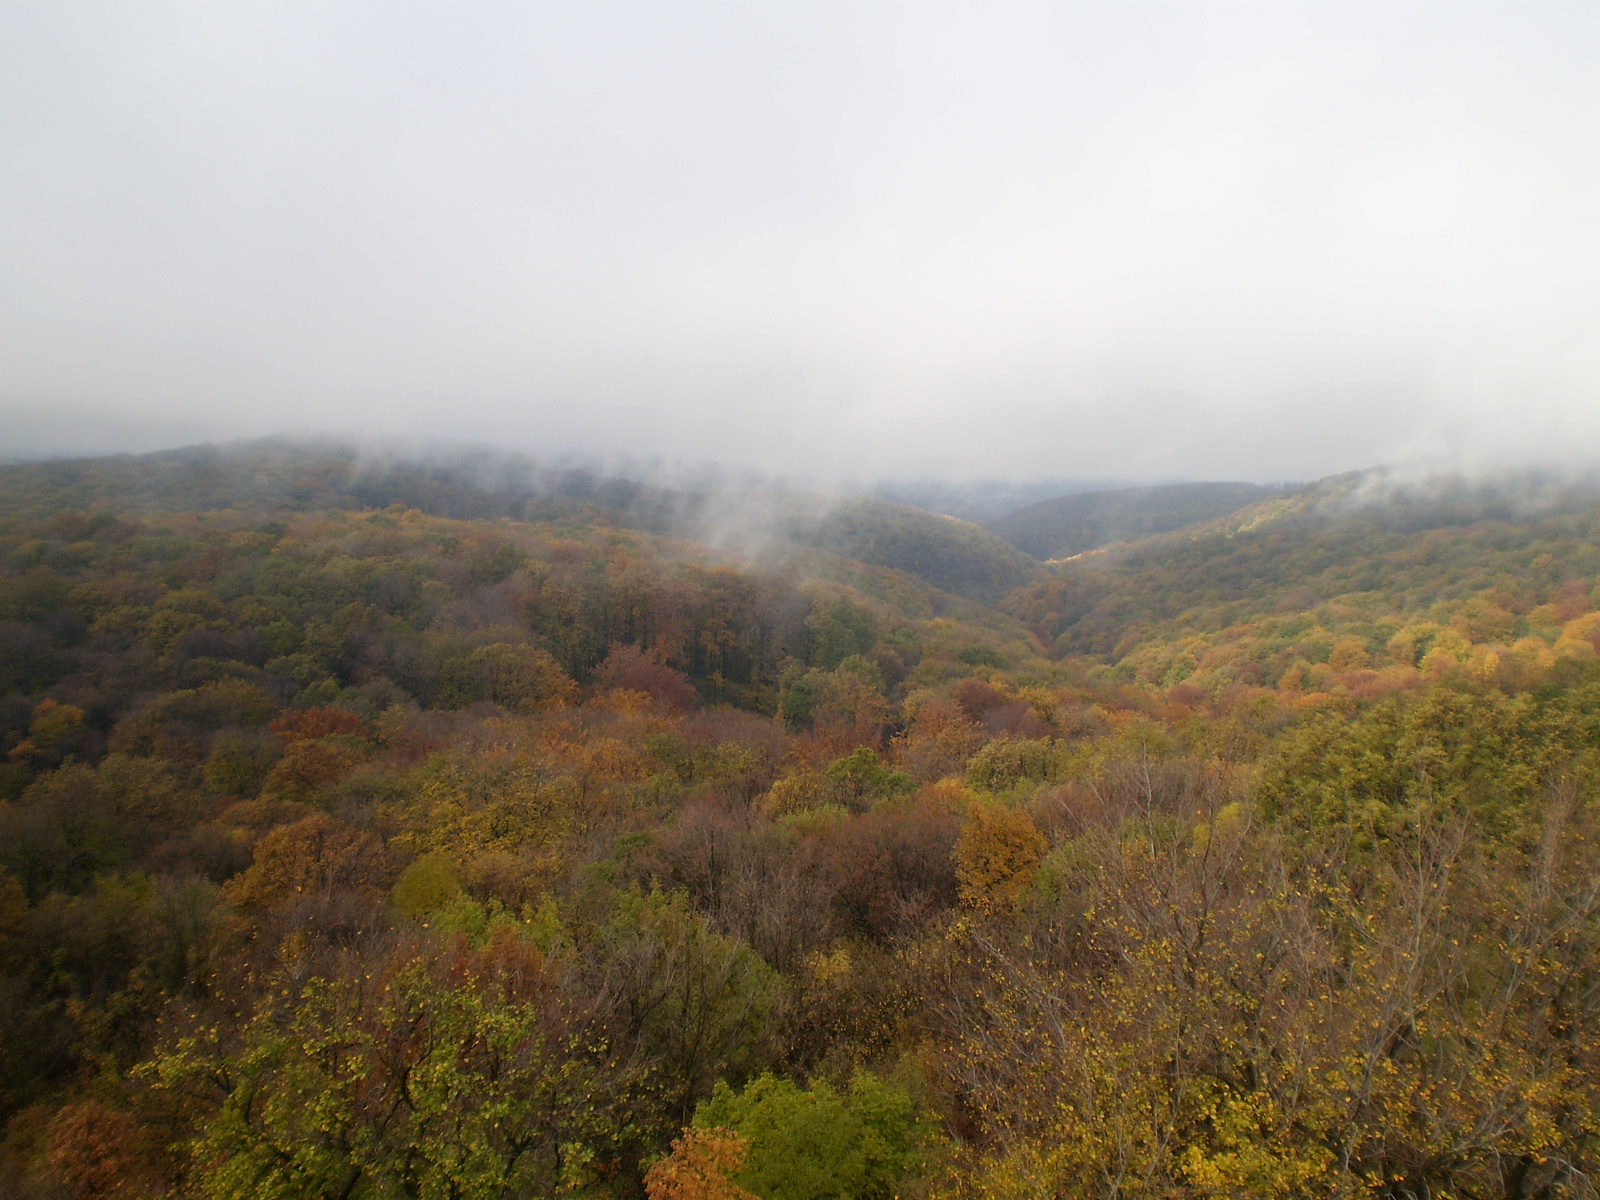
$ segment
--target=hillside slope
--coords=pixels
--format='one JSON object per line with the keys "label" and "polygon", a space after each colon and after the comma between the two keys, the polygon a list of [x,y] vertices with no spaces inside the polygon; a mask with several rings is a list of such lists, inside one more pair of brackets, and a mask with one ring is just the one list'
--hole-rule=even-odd
{"label": "hillside slope", "polygon": [[[0,470],[0,1193],[7,1197],[429,1195],[637,1200],[646,1194],[837,1195],[1096,1196],[1113,1177],[1146,1196],[1564,1196],[1600,1171],[1600,802],[1600,491],[1542,480],[1404,485],[1377,472],[1331,479],[1218,517],[1041,567],[978,528],[915,510],[778,490],[679,492],[596,478],[557,484],[261,448]],[[628,526],[654,507],[668,530],[705,530],[717,545]]]}
{"label": "hillside slope", "polygon": [[1513,671],[1585,649],[1589,635],[1568,625],[1588,612],[1600,563],[1600,492],[1590,481],[1555,482],[1527,477],[1475,482],[1446,480],[1408,487],[1371,473],[1332,478],[1208,523],[1083,555],[1012,595],[1004,604],[1062,657],[1083,657],[1110,666],[1121,676],[1161,687],[1184,683],[1215,689],[1236,681],[1277,686],[1287,676],[1309,682],[1352,671],[1406,673],[1431,664],[1477,662],[1480,672]]}
{"label": "hillside slope", "polygon": [[1034,577],[1035,569],[1027,556],[988,530],[966,521],[884,501],[861,500],[842,503],[813,523],[789,523],[788,538],[794,543],[850,559],[907,572],[956,595],[993,603]]}
{"label": "hillside slope", "polygon": [[1065,495],[1033,504],[985,523],[988,528],[1015,546],[1041,560],[1066,558],[1117,541],[1163,532],[1219,517],[1268,497],[1269,489],[1246,483],[1189,483]]}
{"label": "hillside slope", "polygon": [[364,452],[343,444],[276,441],[200,446],[145,455],[0,465],[0,512],[40,518],[58,512],[222,511],[267,514],[400,508],[457,520],[509,519],[532,522],[607,522],[619,527],[691,540],[777,565],[796,556],[816,551],[914,575],[951,595],[993,603],[1033,575],[1029,559],[999,537],[971,523],[880,500],[834,496],[759,484],[670,487],[573,468],[551,467],[523,457],[470,448],[422,458]]}

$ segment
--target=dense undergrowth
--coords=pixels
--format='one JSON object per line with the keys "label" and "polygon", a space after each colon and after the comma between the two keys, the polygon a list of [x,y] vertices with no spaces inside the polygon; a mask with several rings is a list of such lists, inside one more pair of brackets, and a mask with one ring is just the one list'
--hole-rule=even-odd
{"label": "dense undergrowth", "polygon": [[[1600,746],[1600,546],[1592,512],[1407,527],[1319,522],[1200,532],[1022,584],[996,609],[949,594],[909,569],[813,546],[762,567],[579,509],[541,521],[230,499],[225,478],[186,511],[73,478],[92,503],[62,512],[38,497],[48,472],[9,478],[0,528],[0,1118],[0,1191],[21,1197],[976,1196],[1588,1196],[1600,1124],[1600,881],[1595,773]],[[853,524],[853,538],[894,543],[895,529]]]}

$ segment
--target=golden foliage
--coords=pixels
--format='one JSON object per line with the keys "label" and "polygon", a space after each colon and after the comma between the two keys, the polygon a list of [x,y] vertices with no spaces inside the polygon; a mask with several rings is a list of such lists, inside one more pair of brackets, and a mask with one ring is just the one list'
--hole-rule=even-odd
{"label": "golden foliage", "polygon": [[223,896],[244,911],[263,911],[293,902],[295,898],[346,889],[374,890],[382,885],[385,872],[385,857],[381,846],[371,834],[355,830],[322,813],[315,813],[296,822],[272,829],[256,845],[253,865],[224,885]]}
{"label": "golden foliage", "polygon": [[968,819],[954,848],[961,899],[979,908],[1004,910],[1015,906],[1028,887],[1049,844],[1027,813],[995,803],[976,803],[969,810]]}
{"label": "golden foliage", "polygon": [[747,1150],[745,1140],[734,1130],[717,1128],[697,1129],[688,1127],[672,1144],[671,1153],[654,1164],[644,1178],[648,1200],[756,1200],[753,1194],[731,1182],[727,1177],[743,1163]]}
{"label": "golden foliage", "polygon": [[817,809],[832,802],[833,792],[829,782],[820,771],[804,767],[800,772],[778,778],[759,803],[763,814],[775,819]]}

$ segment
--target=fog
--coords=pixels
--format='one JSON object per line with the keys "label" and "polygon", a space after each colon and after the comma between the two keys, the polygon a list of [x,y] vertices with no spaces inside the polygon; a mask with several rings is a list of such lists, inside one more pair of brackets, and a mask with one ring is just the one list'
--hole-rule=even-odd
{"label": "fog", "polygon": [[83,453],[292,432],[477,442],[547,457],[601,454],[850,479],[1303,479],[1392,461],[1474,466],[1600,462],[1600,8],[1587,4],[543,4],[86,4],[63,0],[0,9],[0,455]]}

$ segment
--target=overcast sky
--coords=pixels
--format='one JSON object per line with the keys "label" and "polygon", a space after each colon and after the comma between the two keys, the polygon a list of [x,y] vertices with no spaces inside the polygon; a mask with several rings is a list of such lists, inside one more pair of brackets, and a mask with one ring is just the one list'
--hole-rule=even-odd
{"label": "overcast sky", "polygon": [[311,431],[484,441],[539,453],[649,455],[809,474],[905,477],[1303,478],[1400,459],[1600,458],[1600,5],[1585,3],[1066,4],[582,3],[180,4],[0,1],[0,454],[145,449],[205,439]]}

